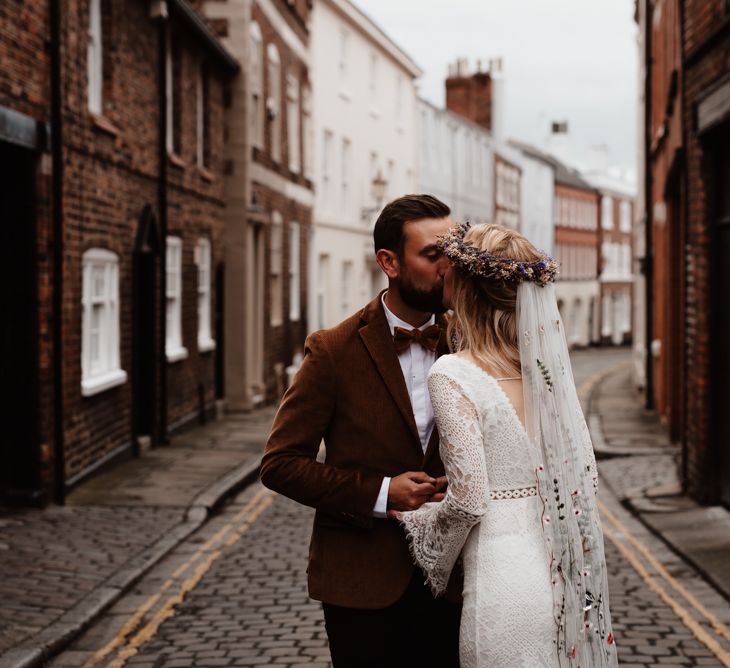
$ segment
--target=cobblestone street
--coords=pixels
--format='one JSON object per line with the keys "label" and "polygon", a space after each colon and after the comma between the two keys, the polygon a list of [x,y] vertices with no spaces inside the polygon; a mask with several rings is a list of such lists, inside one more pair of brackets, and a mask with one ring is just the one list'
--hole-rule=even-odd
{"label": "cobblestone street", "polygon": [[[58,668],[129,665],[139,668],[157,668],[272,665],[317,668],[330,665],[320,606],[307,597],[305,569],[312,511],[271,493],[256,482],[237,495],[212,519],[180,545],[145,576],[88,631],[49,664]],[[630,668],[642,666],[730,666],[730,608],[728,601],[623,507],[611,485],[638,486],[642,479],[656,485],[671,453],[600,460],[599,467],[603,481],[600,496],[610,577],[611,603],[621,665]],[[586,352],[574,355],[576,383],[584,388],[605,371],[619,368],[628,360],[628,351]]]}

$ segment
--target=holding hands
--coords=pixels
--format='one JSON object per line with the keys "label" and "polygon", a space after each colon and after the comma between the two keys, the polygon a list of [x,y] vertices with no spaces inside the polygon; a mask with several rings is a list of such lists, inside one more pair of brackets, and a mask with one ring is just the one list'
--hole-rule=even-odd
{"label": "holding hands", "polygon": [[400,511],[409,511],[419,509],[425,502],[438,502],[444,498],[447,481],[446,476],[434,478],[422,472],[406,472],[391,479],[388,492],[387,510],[387,516],[392,519],[397,519]]}

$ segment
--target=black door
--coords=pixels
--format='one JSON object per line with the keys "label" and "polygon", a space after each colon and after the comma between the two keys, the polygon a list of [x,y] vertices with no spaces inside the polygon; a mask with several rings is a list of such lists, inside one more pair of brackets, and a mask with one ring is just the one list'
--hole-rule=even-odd
{"label": "black door", "polygon": [[156,313],[158,259],[160,250],[160,242],[156,218],[151,207],[146,205],[140,217],[133,257],[133,337],[132,341],[133,367],[133,441],[136,453],[139,454],[141,444],[154,445],[158,442],[155,429],[157,360],[156,327],[157,320]]}
{"label": "black door", "polygon": [[728,386],[730,375],[730,166],[730,128],[726,128],[720,137],[717,146],[717,163],[714,204],[715,270],[714,275],[715,287],[712,367],[716,373],[713,391],[715,401],[713,439],[713,450],[722,458],[721,499],[726,506],[730,506],[730,392]]}
{"label": "black door", "polygon": [[0,141],[0,279],[4,288],[2,314],[0,321],[0,353],[2,357],[0,417],[3,433],[0,443],[0,497],[7,502],[17,499],[28,503],[41,497],[38,416],[38,327],[37,274],[35,216],[35,177],[37,157],[33,151]]}
{"label": "black door", "polygon": [[225,394],[224,361],[224,264],[219,264],[216,269],[215,280],[216,289],[215,294],[215,336],[216,340],[215,361],[215,393],[216,399],[223,399]]}

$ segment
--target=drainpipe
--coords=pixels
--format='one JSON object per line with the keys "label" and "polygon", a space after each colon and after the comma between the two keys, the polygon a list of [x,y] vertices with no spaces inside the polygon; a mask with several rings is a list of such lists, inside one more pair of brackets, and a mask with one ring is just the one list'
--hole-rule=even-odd
{"label": "drainpipe", "polygon": [[167,28],[168,12],[166,0],[153,0],[150,6],[150,16],[157,22],[158,94],[158,217],[161,241],[159,274],[158,349],[159,383],[159,427],[158,444],[168,443],[167,424],[168,420],[167,409],[167,371],[166,342],[166,257],[167,231],[167,171],[168,161],[166,140],[167,132],[167,106],[166,102],[167,76],[166,60],[168,32]]}
{"label": "drainpipe", "polygon": [[651,123],[652,117],[651,92],[652,45],[651,41],[652,11],[650,0],[644,0],[645,15],[644,32],[644,52],[645,72],[644,92],[645,104],[644,115],[645,131],[644,135],[645,167],[645,254],[644,271],[645,275],[646,361],[646,378],[645,407],[652,410],[655,404],[654,391],[652,344],[654,337],[653,310],[652,304],[653,300],[653,200],[651,148]]}
{"label": "drainpipe", "polygon": [[61,17],[60,0],[50,0],[51,60],[51,141],[52,163],[52,188],[53,264],[53,294],[52,309],[53,331],[53,403],[54,495],[56,503],[63,505],[65,501],[66,490],[65,477],[65,460],[63,386],[63,255],[64,248],[63,197],[62,115],[61,58]]}

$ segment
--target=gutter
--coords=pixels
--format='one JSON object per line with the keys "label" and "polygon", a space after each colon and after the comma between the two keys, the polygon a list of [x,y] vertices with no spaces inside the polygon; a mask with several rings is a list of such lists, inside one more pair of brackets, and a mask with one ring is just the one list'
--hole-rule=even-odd
{"label": "gutter", "polygon": [[644,0],[645,15],[644,32],[645,47],[644,60],[645,66],[644,99],[645,103],[644,114],[644,141],[645,163],[644,193],[645,211],[645,253],[643,270],[645,277],[646,361],[645,406],[649,411],[654,408],[655,400],[654,395],[653,360],[651,346],[654,336],[653,311],[653,202],[651,128],[652,56],[651,28],[652,22],[652,9],[650,0]]}

